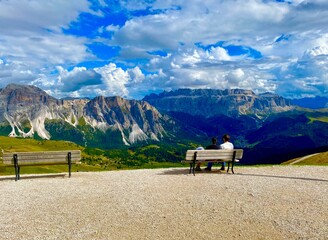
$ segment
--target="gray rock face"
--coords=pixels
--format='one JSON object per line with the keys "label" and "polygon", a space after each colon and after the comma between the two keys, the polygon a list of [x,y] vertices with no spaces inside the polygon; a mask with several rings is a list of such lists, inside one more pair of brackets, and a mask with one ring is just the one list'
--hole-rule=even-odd
{"label": "gray rock face", "polygon": [[0,90],[0,125],[6,125],[10,124],[12,130],[8,135],[14,137],[32,137],[36,132],[41,138],[48,139],[52,138],[50,133],[45,129],[45,120],[62,120],[75,127],[79,125],[79,121],[82,117],[86,124],[105,132],[108,129],[117,130],[121,132],[123,141],[126,145],[140,141],[149,140],[159,140],[165,132],[164,128],[160,123],[164,121],[162,115],[153,107],[144,101],[128,100],[118,97],[97,97],[91,100],[85,99],[60,100],[52,97],[42,90],[34,86],[27,86],[12,84]]}
{"label": "gray rock face", "polygon": [[127,100],[120,97],[106,97],[100,96],[91,100],[85,105],[83,114],[87,123],[94,127],[105,131],[110,128],[112,129],[121,131],[124,144],[133,143],[150,139],[153,140],[159,140],[165,131],[162,125],[163,119],[162,115],[153,107],[148,102],[133,100]]}
{"label": "gray rock face", "polygon": [[198,90],[184,89],[168,92],[164,92],[158,95],[154,94],[147,96],[143,99],[160,110],[167,111],[184,112],[193,115],[199,115],[207,117],[223,114],[231,117],[248,114],[265,115],[272,113],[286,111],[290,110],[295,107],[291,103],[291,101],[274,94],[268,93],[257,95],[253,92],[249,90],[236,89],[226,90],[196,89]]}

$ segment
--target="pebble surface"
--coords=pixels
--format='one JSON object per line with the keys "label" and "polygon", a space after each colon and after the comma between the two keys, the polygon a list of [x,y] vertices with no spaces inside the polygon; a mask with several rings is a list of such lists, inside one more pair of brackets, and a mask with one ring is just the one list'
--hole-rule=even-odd
{"label": "pebble surface", "polygon": [[13,176],[0,176],[0,239],[114,239],[271,239],[328,239],[328,167],[314,166],[270,166],[268,167],[235,167],[235,175],[215,170],[211,172],[202,171],[194,176],[185,168],[180,168],[99,172],[74,172],[69,179],[67,174],[45,175],[22,175],[21,180],[15,182]]}

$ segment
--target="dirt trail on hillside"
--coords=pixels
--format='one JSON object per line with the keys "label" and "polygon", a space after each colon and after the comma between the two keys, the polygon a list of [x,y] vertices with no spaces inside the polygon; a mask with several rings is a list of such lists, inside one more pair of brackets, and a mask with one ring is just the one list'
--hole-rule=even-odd
{"label": "dirt trail on hillside", "polygon": [[136,170],[84,173],[73,173],[71,179],[66,174],[52,175],[23,175],[20,181],[15,182],[13,177],[0,177],[1,204],[0,225],[1,239],[153,239],[311,239],[327,239],[328,233],[328,167],[306,166],[273,166],[271,167],[236,167],[234,175],[216,171],[207,173],[203,172],[192,175],[187,174],[187,169]]}
{"label": "dirt trail on hillside", "polygon": [[316,153],[314,154],[308,155],[300,158],[294,161],[289,163],[289,165],[293,165],[302,161],[306,159],[316,155],[320,153]]}

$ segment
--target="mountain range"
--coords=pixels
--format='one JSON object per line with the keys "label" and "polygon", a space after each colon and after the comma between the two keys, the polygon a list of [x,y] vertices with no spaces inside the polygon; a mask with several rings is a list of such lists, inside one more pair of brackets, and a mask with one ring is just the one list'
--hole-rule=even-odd
{"label": "mountain range", "polygon": [[65,138],[65,133],[60,129],[66,129],[71,132],[76,132],[72,135],[77,138],[78,143],[85,145],[88,140],[85,137],[85,131],[102,133],[113,132],[120,135],[120,140],[117,144],[123,144],[128,145],[133,144],[139,141],[144,141],[149,139],[159,141],[165,134],[165,130],[163,126],[166,120],[165,116],[161,115],[156,109],[145,101],[127,100],[120,97],[106,97],[100,96],[93,99],[55,99],[42,90],[34,86],[26,86],[11,84],[0,91],[0,123],[3,129],[10,127],[10,132],[6,134],[12,137],[39,137],[43,139]]}
{"label": "mountain range", "polygon": [[225,90],[203,89],[184,89],[145,96],[143,100],[128,100],[117,96],[109,97],[99,96],[92,99],[56,99],[37,87],[11,84],[0,90],[0,135],[15,137],[29,137],[47,139],[70,140],[83,146],[106,149],[136,147],[152,143],[159,144],[162,148],[183,142],[206,145],[211,137],[223,135],[225,132],[230,134],[236,147],[245,148],[244,164],[269,163],[280,163],[288,157],[296,155],[301,152],[323,151],[328,145],[328,118],[327,109],[313,110],[301,108],[293,105],[292,101],[272,93],[256,94],[250,90],[236,89]]}
{"label": "mountain range", "polygon": [[247,115],[251,114],[259,116],[265,116],[272,113],[287,111],[294,108],[291,103],[291,101],[271,93],[267,93],[256,95],[253,91],[249,90],[236,89],[226,90],[198,89],[193,90],[189,89],[180,89],[175,91],[165,92],[158,95],[154,94],[147,96],[143,99],[151,104],[160,110],[166,111],[181,112],[187,113],[191,115],[197,115],[206,117],[206,118],[218,115],[225,115],[231,117],[237,117],[241,115]]}

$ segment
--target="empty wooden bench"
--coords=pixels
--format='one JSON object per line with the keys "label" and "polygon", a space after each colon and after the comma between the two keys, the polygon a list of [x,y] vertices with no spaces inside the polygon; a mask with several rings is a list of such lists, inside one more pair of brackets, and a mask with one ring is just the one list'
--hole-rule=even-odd
{"label": "empty wooden bench", "polygon": [[16,174],[15,181],[20,180],[20,167],[23,166],[49,165],[68,165],[69,177],[71,177],[71,170],[72,164],[79,164],[81,159],[81,150],[66,150],[64,151],[55,151],[33,152],[7,152],[3,153],[3,164],[6,166],[13,166],[15,169],[15,176]]}
{"label": "empty wooden bench", "polygon": [[219,150],[214,150],[210,149],[212,150],[187,150],[185,160],[181,161],[184,163],[189,163],[190,165],[189,175],[192,171],[195,176],[195,169],[196,163],[201,162],[201,163],[208,162],[215,162],[213,163],[222,162],[226,162],[228,163],[228,167],[227,172],[229,172],[230,166],[231,163],[231,170],[234,175],[234,173],[233,169],[235,162],[239,162],[243,155],[243,150],[241,149],[235,149],[229,150],[225,149]]}

